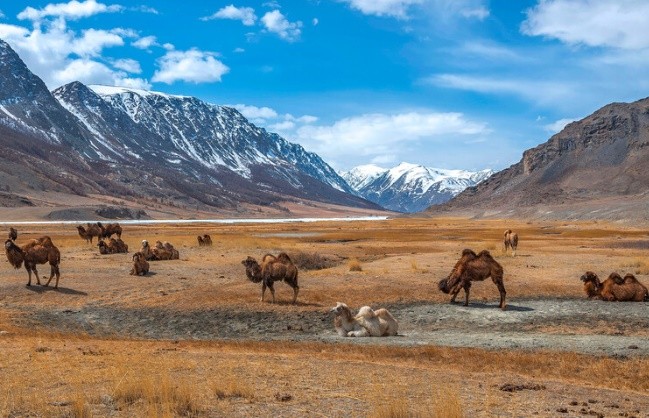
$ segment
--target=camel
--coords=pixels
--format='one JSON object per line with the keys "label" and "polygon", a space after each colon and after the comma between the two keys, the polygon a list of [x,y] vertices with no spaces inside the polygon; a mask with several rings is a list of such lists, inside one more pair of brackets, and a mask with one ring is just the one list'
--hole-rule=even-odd
{"label": "camel", "polygon": [[398,323],[387,309],[382,308],[373,311],[369,306],[364,306],[360,308],[358,313],[354,316],[348,306],[338,301],[336,306],[329,311],[335,313],[334,325],[338,334],[343,337],[370,337],[393,336],[398,334]]}
{"label": "camel", "polygon": [[59,266],[60,262],[60,252],[56,246],[52,243],[50,237],[45,236],[29,242],[19,247],[10,239],[6,240],[5,245],[6,255],[9,262],[18,270],[24,262],[29,278],[26,286],[31,286],[32,272],[33,271],[37,280],[37,284],[41,284],[36,265],[49,262],[51,269],[51,274],[45,286],[48,287],[52,279],[56,274],[56,280],[54,289],[58,289],[58,284],[60,276]]}
{"label": "camel", "polygon": [[465,301],[464,306],[468,306],[469,294],[472,281],[481,281],[490,277],[499,290],[500,296],[500,302],[499,307],[503,310],[507,309],[505,299],[506,293],[503,281],[503,268],[490,254],[486,249],[477,254],[468,248],[462,251],[462,255],[447,278],[440,280],[438,284],[438,289],[447,294],[452,294],[451,303],[454,303],[457,295],[462,287],[465,292]]}
{"label": "camel", "polygon": [[128,245],[123,241],[119,237],[118,239],[110,238],[107,244],[103,239],[99,241],[97,245],[99,249],[100,254],[104,254],[128,253]]}
{"label": "camel", "polygon": [[97,222],[97,226],[101,229],[101,238],[110,238],[115,233],[121,240],[122,229],[119,223],[111,223],[104,225],[100,222]]}
{"label": "camel", "polygon": [[141,252],[136,252],[133,256],[133,266],[131,270],[130,275],[135,275],[137,276],[142,275],[146,275],[149,271],[149,264],[146,260],[144,254]]}
{"label": "camel", "polygon": [[270,254],[266,254],[262,259],[261,267],[254,258],[249,256],[241,262],[246,267],[246,274],[249,280],[255,283],[262,282],[261,302],[263,302],[266,288],[270,288],[273,303],[275,303],[275,299],[274,282],[283,280],[293,288],[294,293],[292,303],[295,304],[299,290],[298,281],[298,272],[297,268],[286,253],[282,252],[276,257]]}
{"label": "camel", "polygon": [[509,229],[504,232],[504,240],[505,254],[510,247],[512,250],[512,255],[515,256],[518,242],[518,234],[514,232],[510,229]]}
{"label": "camel", "polygon": [[12,227],[10,227],[10,231],[9,232],[8,237],[10,240],[15,242],[15,241],[17,238],[18,234],[17,230]]}
{"label": "camel", "polygon": [[601,282],[596,274],[588,270],[580,279],[584,282],[584,289],[589,299],[594,298],[598,298],[605,301],[634,301],[638,302],[645,301],[649,301],[649,292],[647,288],[637,280],[633,274],[628,274],[623,278],[616,272],[611,273],[607,279]]}
{"label": "camel", "polygon": [[166,241],[164,243],[160,241],[156,241],[155,247],[151,250],[153,254],[154,258],[152,259],[161,260],[174,260],[179,259],[179,253],[172,244]]}
{"label": "camel", "polygon": [[98,225],[88,223],[85,229],[82,225],[77,226],[78,232],[80,237],[88,242],[92,244],[93,237],[98,237],[98,241],[101,238],[102,232]]}
{"label": "camel", "polygon": [[199,236],[197,237],[199,246],[210,246],[212,245],[212,241],[210,235],[206,234],[202,235],[204,236]]}

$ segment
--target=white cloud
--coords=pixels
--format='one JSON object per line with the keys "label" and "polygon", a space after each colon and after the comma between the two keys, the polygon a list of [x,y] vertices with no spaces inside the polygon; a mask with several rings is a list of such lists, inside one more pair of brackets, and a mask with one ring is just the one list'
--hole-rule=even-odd
{"label": "white cloud", "polygon": [[578,119],[570,118],[564,118],[566,119],[561,119],[554,122],[550,124],[544,125],[544,129],[552,134],[560,132],[566,126],[570,123],[575,121]]}
{"label": "white cloud", "polygon": [[238,53],[244,53],[245,51],[245,49],[238,47],[234,49],[233,52]]}
{"label": "white cloud", "polygon": [[139,62],[133,59],[119,59],[113,62],[113,66],[118,69],[131,73],[138,74],[142,72],[142,70]]}
{"label": "white cloud", "polygon": [[78,59],[70,62],[63,68],[53,73],[53,78],[57,85],[61,85],[78,80],[86,84],[100,84],[139,88],[147,90],[152,87],[146,80],[137,78],[129,78],[125,72],[119,71],[115,71],[103,64],[95,61],[83,59]]}
{"label": "white cloud", "polygon": [[349,4],[350,7],[359,11],[364,14],[368,15],[385,16],[394,17],[400,19],[406,19],[408,16],[408,10],[412,5],[422,4],[425,0],[340,0],[343,2]]}
{"label": "white cloud", "polygon": [[258,107],[249,105],[241,104],[236,104],[231,106],[238,110],[242,114],[248,119],[252,120],[267,119],[274,119],[278,117],[278,113],[271,108],[267,107]]}
{"label": "white cloud", "polygon": [[48,4],[43,9],[36,9],[32,7],[28,7],[18,14],[18,19],[25,20],[38,21],[47,17],[62,17],[69,20],[75,20],[101,13],[119,12],[125,9],[119,5],[106,5],[102,3],[97,3],[96,0],[87,0],[83,2],[74,0],[67,3]]}
{"label": "white cloud", "polygon": [[596,47],[611,47],[627,49],[643,49],[649,47],[649,2],[642,0],[543,0],[527,11],[527,18],[521,26],[521,31],[525,34],[532,36],[543,36],[556,39],[568,44],[580,44]]}
{"label": "white cloud", "polygon": [[135,7],[130,10],[138,11],[144,13],[146,13],[158,15],[159,13],[160,12],[156,9],[155,8],[143,5],[141,6]]}
{"label": "white cloud", "polygon": [[296,134],[296,140],[309,148],[314,150],[323,156],[335,159],[346,154],[370,156],[395,154],[395,147],[401,149],[406,146],[424,141],[436,141],[456,136],[481,135],[489,133],[487,126],[483,123],[467,120],[462,113],[410,112],[395,114],[370,114],[342,119],[329,126],[320,126],[310,125],[299,128]]}
{"label": "white cloud", "polygon": [[313,18],[312,20],[312,24],[313,26],[317,26],[319,23],[319,19],[317,18]]}
{"label": "white cloud", "polygon": [[489,10],[483,6],[479,6],[481,7],[462,9],[459,14],[466,18],[473,18],[477,19],[481,21],[487,18],[490,14]]}
{"label": "white cloud", "polygon": [[232,4],[222,8],[212,15],[207,17],[202,17],[201,20],[205,21],[209,20],[218,19],[222,19],[239,20],[246,26],[253,26],[257,19],[253,8],[248,7],[244,7],[238,8]]}
{"label": "white cloud", "polygon": [[290,42],[298,40],[301,34],[301,28],[303,25],[301,21],[291,22],[278,10],[274,10],[266,13],[261,19],[266,31],[277,34],[281,38]]}
{"label": "white cloud", "polygon": [[147,49],[151,47],[152,46],[158,45],[156,36],[148,36],[135,40],[131,45],[139,49]]}
{"label": "white cloud", "polygon": [[2,10],[0,10],[0,19],[5,17],[4,12],[3,14]]}
{"label": "white cloud", "polygon": [[83,32],[81,37],[74,39],[70,47],[72,52],[82,57],[98,57],[105,47],[120,46],[124,44],[122,37],[116,34],[102,30],[90,29]]}
{"label": "white cloud", "polygon": [[269,125],[268,128],[270,131],[275,132],[281,133],[285,132],[289,132],[295,128],[296,126],[295,122],[288,120],[284,121]]}
{"label": "white cloud", "polygon": [[164,56],[158,59],[159,70],[154,73],[151,81],[171,84],[177,81],[183,81],[195,83],[216,82],[221,81],[221,77],[225,74],[229,72],[229,68],[219,60],[215,58],[216,54],[196,49],[191,49],[186,51],[169,50]]}

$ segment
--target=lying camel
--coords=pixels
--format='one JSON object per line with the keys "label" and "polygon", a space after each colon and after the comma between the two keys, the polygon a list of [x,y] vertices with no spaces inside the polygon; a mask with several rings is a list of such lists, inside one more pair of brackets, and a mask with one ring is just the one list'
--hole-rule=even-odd
{"label": "lying camel", "polygon": [[149,264],[142,252],[136,252],[133,256],[133,266],[131,270],[130,275],[135,275],[137,276],[142,275],[146,275],[149,271]]}
{"label": "lying camel", "polygon": [[361,307],[355,317],[347,305],[338,301],[336,306],[329,311],[335,313],[334,325],[338,334],[343,337],[368,337],[393,336],[398,334],[398,323],[386,308],[374,310],[368,306]]}
{"label": "lying camel", "polygon": [[584,289],[589,299],[596,298],[607,301],[649,301],[649,292],[647,288],[637,280],[633,274],[628,274],[623,278],[616,272],[611,273],[607,279],[601,282],[596,274],[588,270],[583,276],[579,279],[584,282]]}

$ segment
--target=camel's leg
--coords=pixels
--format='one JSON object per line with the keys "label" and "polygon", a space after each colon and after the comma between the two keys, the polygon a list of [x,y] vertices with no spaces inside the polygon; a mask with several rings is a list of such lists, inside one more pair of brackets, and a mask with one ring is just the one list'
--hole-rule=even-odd
{"label": "camel's leg", "polygon": [[268,286],[271,292],[272,296],[272,303],[274,303],[276,302],[275,297],[274,283],[272,282],[270,282]]}
{"label": "camel's leg", "polygon": [[465,293],[465,301],[464,306],[468,306],[469,296],[470,291],[471,283],[472,282],[468,281],[464,284],[463,288]]}
{"label": "camel's leg", "polygon": [[32,268],[33,271],[35,275],[37,282],[38,285],[42,285],[41,284],[38,272],[35,264]]}
{"label": "camel's leg", "polygon": [[369,337],[370,335],[367,329],[363,328],[362,330],[354,331],[349,331],[347,335],[349,336],[347,337]]}
{"label": "camel's leg", "polygon": [[264,300],[264,296],[266,289],[267,286],[264,280],[262,283],[261,299],[262,303]]}
{"label": "camel's leg", "polygon": [[452,295],[452,299],[451,297],[450,303],[455,303],[455,300],[459,292],[462,287],[456,287],[456,290],[453,290]]}
{"label": "camel's leg", "polygon": [[48,287],[53,277],[56,275],[56,280],[55,284],[54,289],[58,289],[58,283],[60,275],[59,269],[57,265],[51,265],[51,274],[49,279],[45,285],[45,287]]}
{"label": "camel's leg", "polygon": [[296,302],[296,301],[298,294],[299,290],[299,286],[296,286],[292,289],[294,290],[294,295],[293,302],[291,303],[295,304]]}
{"label": "camel's leg", "polygon": [[492,277],[492,280],[497,287],[499,291],[500,295],[500,302],[499,307],[503,310],[507,309],[506,308],[506,301],[505,303],[506,295],[506,291],[503,282],[503,278],[501,277],[495,277],[497,278]]}
{"label": "camel's leg", "polygon": [[32,275],[30,267],[29,268],[26,264],[25,267],[28,273],[28,283],[26,285],[27,287],[31,286],[31,281]]}

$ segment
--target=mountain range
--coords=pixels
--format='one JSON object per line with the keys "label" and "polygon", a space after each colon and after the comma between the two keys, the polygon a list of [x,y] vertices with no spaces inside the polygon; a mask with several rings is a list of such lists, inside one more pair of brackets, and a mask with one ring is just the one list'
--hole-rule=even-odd
{"label": "mountain range", "polygon": [[493,174],[493,170],[485,170],[474,172],[463,170],[452,170],[432,168],[404,162],[390,169],[385,169],[372,164],[359,166],[340,174],[359,195],[390,210],[409,213],[420,212],[432,205],[436,205],[446,202],[468,187],[473,186],[484,180]]}
{"label": "mountain range", "polygon": [[646,168],[649,160],[649,97],[630,103],[613,103],[605,106],[583,119],[570,123],[560,132],[554,135],[546,142],[524,152],[520,161],[497,173],[478,185],[470,187],[449,202],[439,206],[429,208],[428,214],[452,213],[476,216],[545,218],[552,219],[574,219],[649,220],[649,172]]}
{"label": "mountain range", "polygon": [[61,195],[94,198],[99,202],[122,200],[127,205],[151,207],[156,204],[180,208],[210,211],[247,212],[266,209],[285,214],[287,205],[305,205],[322,204],[382,211],[379,206],[357,196],[345,181],[316,154],[252,124],[234,108],[209,104],[193,97],[176,96],[141,90],[101,86],[87,86],[79,82],[70,83],[50,92],[42,80],[32,73],[7,43],[0,41],[0,206],[63,206],[74,199],[61,199]]}

